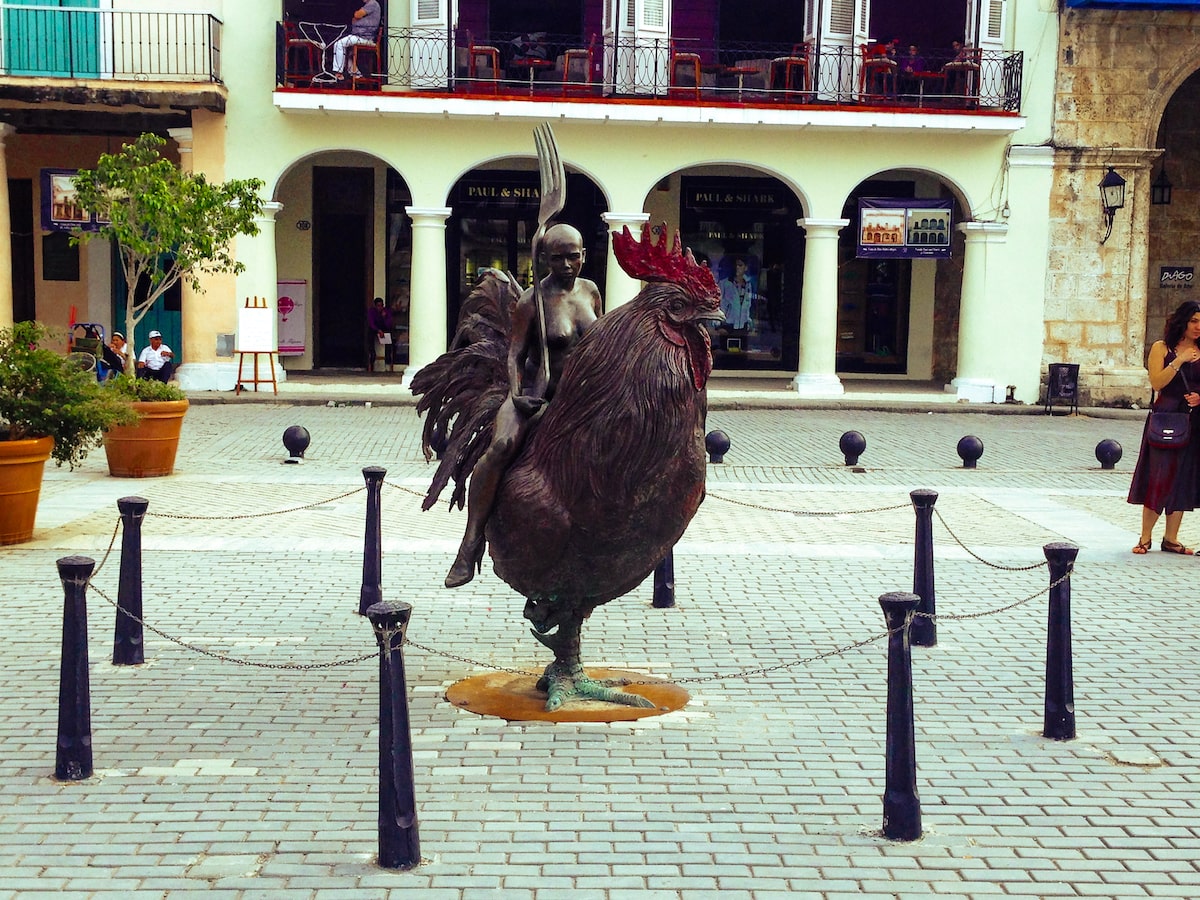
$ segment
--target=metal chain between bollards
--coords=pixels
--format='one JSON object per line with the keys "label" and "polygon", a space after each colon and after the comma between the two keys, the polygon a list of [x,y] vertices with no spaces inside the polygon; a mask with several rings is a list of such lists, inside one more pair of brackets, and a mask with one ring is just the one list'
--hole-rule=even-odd
{"label": "metal chain between bollards", "polygon": [[[843,655],[888,637],[892,632],[884,631],[846,645],[796,660],[753,669],[703,676],[687,676],[679,678],[663,678],[650,682],[634,681],[629,684],[639,685],[667,683],[672,684],[691,684],[727,680],[742,680]],[[1063,577],[1036,593],[1001,607],[968,614],[930,614],[914,612],[910,618],[943,619],[949,621],[975,619],[1003,613],[1033,601],[1069,579],[1072,573],[1068,572]],[[541,673],[497,665],[421,644],[406,637],[406,645],[433,655],[474,666],[521,676],[540,677]]]}
{"label": "metal chain between bollards", "polygon": [[783,513],[799,516],[826,517],[875,513],[909,508],[911,504],[905,503],[889,506],[855,510],[833,511],[810,511],[779,508],[756,504],[708,493],[707,497],[743,507],[763,511]]}
{"label": "metal chain between bollards", "polygon": [[121,614],[127,616],[165,640],[187,650],[221,661],[250,667],[281,670],[312,670],[333,668],[375,659],[378,653],[371,653],[355,657],[317,663],[269,663],[241,658],[211,650],[192,644],[170,635],[141,618],[133,615],[110,598],[103,590],[89,582],[90,587]]}
{"label": "metal chain between bollards", "polygon": [[1032,571],[1048,565],[1046,560],[1026,566],[1006,566],[988,561],[972,551],[955,533],[949,526],[941,515],[939,510],[935,509],[933,511],[938,520],[956,543],[972,557],[983,564],[996,569],[1006,571]]}
{"label": "metal chain between bollards", "polygon": [[261,518],[301,511],[311,509],[353,496],[358,493],[365,491],[367,487],[360,487],[336,496],[311,503],[285,509],[259,513],[221,516],[211,516],[159,513],[149,513],[145,515],[168,519],[208,521],[228,521]]}

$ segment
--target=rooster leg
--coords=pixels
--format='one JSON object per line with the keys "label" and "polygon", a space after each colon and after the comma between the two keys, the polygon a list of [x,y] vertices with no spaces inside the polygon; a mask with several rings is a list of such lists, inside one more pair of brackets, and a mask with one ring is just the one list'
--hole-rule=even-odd
{"label": "rooster leg", "polygon": [[595,604],[588,600],[553,598],[536,600],[530,597],[527,601],[524,614],[533,626],[532,632],[539,641],[554,652],[556,658],[546,669],[536,685],[537,689],[549,694],[545,709],[552,712],[571,699],[593,700],[649,709],[654,703],[641,696],[614,688],[613,683],[590,678],[585,672],[580,659],[581,630],[583,621],[589,616]]}

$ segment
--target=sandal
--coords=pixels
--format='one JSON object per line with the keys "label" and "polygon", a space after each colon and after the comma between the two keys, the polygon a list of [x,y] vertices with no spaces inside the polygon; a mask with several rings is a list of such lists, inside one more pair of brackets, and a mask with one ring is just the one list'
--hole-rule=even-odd
{"label": "sandal", "polygon": [[1144,555],[1151,549],[1151,541],[1139,542],[1132,550],[1132,553],[1139,555]]}
{"label": "sandal", "polygon": [[1177,542],[1169,541],[1164,538],[1160,545],[1160,551],[1184,555],[1194,555],[1194,550],[1185,546],[1181,543]]}

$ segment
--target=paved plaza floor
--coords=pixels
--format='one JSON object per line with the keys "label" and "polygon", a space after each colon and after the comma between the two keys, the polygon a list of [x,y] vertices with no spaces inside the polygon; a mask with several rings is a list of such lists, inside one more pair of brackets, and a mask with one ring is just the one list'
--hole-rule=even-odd
{"label": "paved plaza floor", "polygon": [[[451,683],[493,669],[538,672],[550,658],[521,619],[523,600],[489,571],[455,592],[441,587],[464,523],[463,513],[418,508],[432,469],[421,457],[415,410],[386,402],[294,406],[286,393],[245,403],[193,404],[174,476],[159,479],[113,480],[98,450],[78,470],[48,468],[34,540],[0,550],[6,646],[0,661],[0,900],[135,898],[514,900],[776,900],[800,898],[1200,898],[1200,560],[1157,552],[1133,556],[1140,510],[1124,502],[1143,424],[1138,413],[988,415],[950,405],[793,404],[782,409],[715,395],[708,423],[733,441],[724,463],[709,465],[707,500],[675,552],[677,607],[653,609],[650,584],[599,608],[584,627],[585,661],[680,682],[692,698],[679,712],[620,724],[509,723],[452,707],[444,697]],[[358,615],[365,515],[364,466],[387,468],[382,500],[383,596],[414,605],[406,657],[422,863],[407,872],[377,866],[378,663],[370,624]],[[881,836],[885,752],[886,644],[879,595],[912,588],[914,520],[909,491],[935,489],[937,646],[913,648],[917,773],[924,836],[900,843]],[[54,561],[78,553],[102,562],[88,599],[94,777],[70,784],[54,780],[63,595]],[[1042,547],[1061,540],[1080,547],[1071,589],[1076,740],[1042,738],[1049,577]],[[145,665],[111,665],[118,568],[116,499],[132,494],[150,501],[143,529]],[[287,466],[281,433],[295,423],[312,433],[304,463]],[[847,429],[862,432],[868,444],[857,468],[844,465],[837,440]],[[977,469],[964,469],[954,447],[968,433],[985,443]],[[1121,442],[1125,458],[1103,471],[1093,451],[1105,437]],[[1200,514],[1185,516],[1182,538],[1200,545]]]}

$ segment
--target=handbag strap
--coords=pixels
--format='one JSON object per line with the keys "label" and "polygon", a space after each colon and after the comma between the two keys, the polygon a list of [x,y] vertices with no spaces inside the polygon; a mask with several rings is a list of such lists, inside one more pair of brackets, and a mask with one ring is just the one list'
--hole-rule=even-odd
{"label": "handbag strap", "polygon": [[[1176,369],[1181,378],[1182,378],[1185,390],[1185,394],[1192,392],[1186,374],[1183,370],[1183,365],[1188,365],[1185,363]],[[1151,391],[1150,408],[1153,409],[1156,393],[1155,389],[1152,387]]]}

